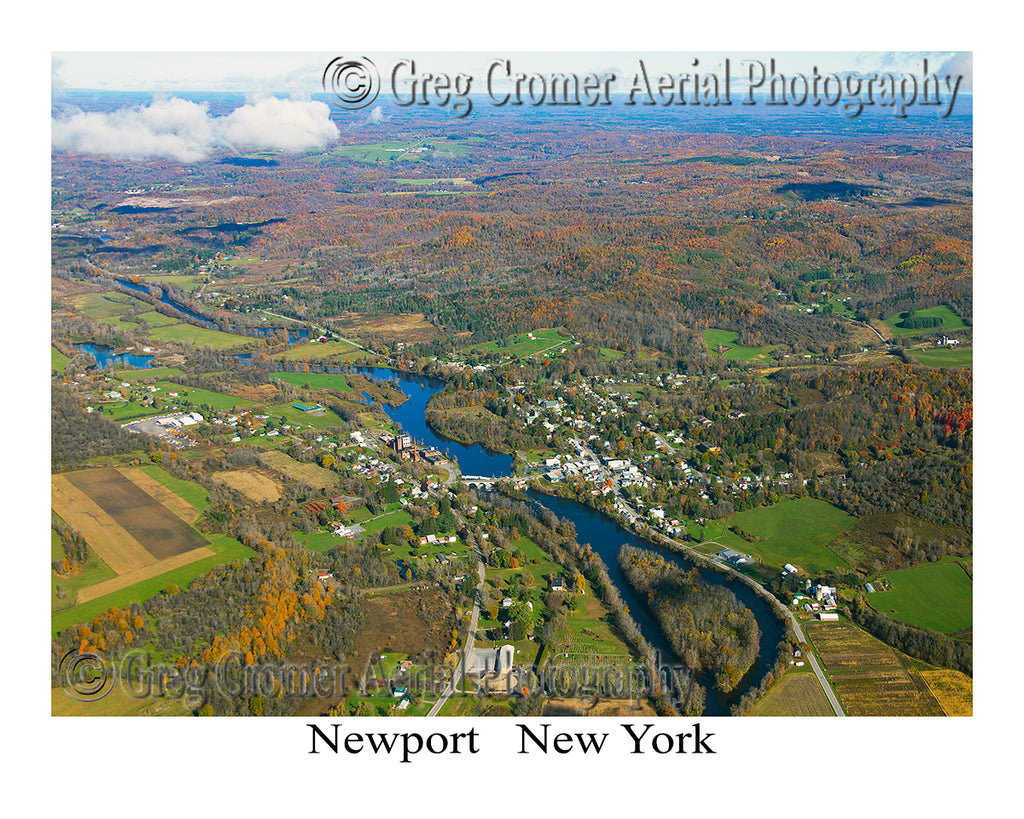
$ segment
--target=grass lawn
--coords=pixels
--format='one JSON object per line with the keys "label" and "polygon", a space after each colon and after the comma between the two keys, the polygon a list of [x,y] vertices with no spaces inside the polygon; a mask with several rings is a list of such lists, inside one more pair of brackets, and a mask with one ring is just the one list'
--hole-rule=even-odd
{"label": "grass lawn", "polygon": [[[736,526],[750,535],[765,539],[759,542],[749,542],[727,529],[714,538],[740,551],[757,556],[770,567],[780,567],[787,563],[792,563],[809,574],[831,570],[847,562],[828,547],[829,542],[838,537],[856,522],[856,518],[825,502],[810,497],[783,501],[773,506],[757,508],[732,515],[726,521],[727,526]],[[705,531],[705,538],[711,539],[713,531]]]}
{"label": "grass lawn", "polygon": [[326,551],[341,544],[344,541],[332,532],[322,532],[304,533],[300,531],[291,532],[296,541],[311,551]]}
{"label": "grass lawn", "polygon": [[297,387],[302,388],[308,383],[311,389],[330,389],[348,393],[356,392],[348,383],[344,375],[340,374],[286,372],[274,372],[270,374],[272,378],[276,378]]}
{"label": "grass lawn", "polygon": [[915,317],[937,317],[943,320],[939,327],[911,329],[903,328],[896,326],[902,321],[901,313],[896,313],[885,319],[885,323],[889,326],[894,334],[898,336],[911,336],[925,333],[954,331],[965,327],[961,318],[948,307],[944,305],[915,311]]}
{"label": "grass lawn", "polygon": [[157,368],[133,369],[116,370],[114,376],[122,381],[126,380],[137,383],[155,383],[161,379],[166,379],[184,375],[184,371],[180,369],[171,367],[155,367]]}
{"label": "grass lawn", "polygon": [[911,355],[923,365],[930,367],[973,367],[973,347],[960,348],[940,347],[931,349],[911,351]]}
{"label": "grass lawn", "polygon": [[875,592],[866,596],[868,603],[878,611],[903,622],[945,633],[952,633],[973,626],[973,586],[971,578],[958,562],[947,563],[923,564],[909,569],[889,572],[884,575],[892,584],[892,590]]}
{"label": "grass lawn", "polygon": [[735,332],[716,329],[706,329],[703,335],[709,351],[713,355],[717,355],[719,345],[726,348],[722,356],[725,360],[747,360],[759,358],[764,359],[768,358],[775,345],[767,345],[757,348],[738,346],[736,342],[739,334]]}

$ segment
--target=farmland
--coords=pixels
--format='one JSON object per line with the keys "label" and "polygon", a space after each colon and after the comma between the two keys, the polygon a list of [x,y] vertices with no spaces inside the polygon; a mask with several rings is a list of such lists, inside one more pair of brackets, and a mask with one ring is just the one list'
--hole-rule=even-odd
{"label": "farmland", "polygon": [[941,347],[920,350],[913,350],[909,353],[924,366],[933,367],[973,367],[973,347]]}
{"label": "farmland", "polygon": [[315,464],[298,462],[283,452],[273,450],[262,454],[260,460],[266,466],[292,480],[325,490],[333,489],[337,484],[337,478],[336,474]]}
{"label": "farmland", "polygon": [[764,360],[769,358],[773,345],[758,347],[744,347],[737,344],[738,332],[713,329],[706,329],[703,334],[709,352],[716,357],[721,349],[721,357],[727,360],[734,361],[758,359]]}
{"label": "farmland", "polygon": [[52,507],[62,520],[84,537],[95,555],[77,576],[58,580],[70,594],[63,601],[64,608],[54,612],[52,625],[55,631],[114,606],[147,597],[170,582],[185,583],[217,564],[250,552],[235,541],[223,536],[207,538],[192,527],[205,505],[205,492],[197,485],[177,479],[151,465],[136,469],[94,469],[52,476]]}
{"label": "farmland", "polygon": [[891,585],[891,589],[867,595],[868,602],[877,610],[897,620],[944,633],[951,634],[970,627],[973,621],[972,579],[958,562],[920,565],[909,569],[889,572],[884,575]]}
{"label": "farmland", "polygon": [[708,526],[704,534],[706,539],[716,539],[740,551],[754,555],[770,566],[781,566],[790,562],[810,574],[830,570],[845,564],[844,560],[829,547],[829,543],[856,523],[856,518],[829,504],[813,498],[787,499],[772,506],[760,507],[731,515],[725,526],[733,526],[763,541],[750,542],[721,526]]}
{"label": "farmland", "polygon": [[467,348],[467,353],[480,354],[497,354],[522,359],[537,356],[543,352],[547,358],[559,355],[562,348],[573,343],[572,337],[563,335],[558,331],[551,329],[539,329],[529,333],[525,333],[513,336],[506,340],[496,340],[483,343]]}
{"label": "farmland", "polygon": [[348,393],[354,392],[343,374],[288,372],[272,372],[271,377],[280,380],[297,387],[304,388],[307,383],[312,390],[327,389]]}
{"label": "farmland", "polygon": [[788,673],[760,700],[752,712],[752,716],[833,716],[834,712],[826,697],[816,676],[812,672],[796,670]]}
{"label": "farmland", "polygon": [[922,675],[919,663],[881,642],[851,623],[813,623],[805,626],[806,632],[846,713],[851,716],[923,716],[942,715],[944,711]]}
{"label": "farmland", "polygon": [[910,336],[938,332],[949,332],[964,329],[965,325],[962,319],[947,306],[941,305],[915,311],[913,316],[923,318],[937,318],[941,320],[941,324],[936,327],[926,328],[905,328],[899,326],[903,319],[901,313],[897,313],[887,318],[885,322],[896,336]]}

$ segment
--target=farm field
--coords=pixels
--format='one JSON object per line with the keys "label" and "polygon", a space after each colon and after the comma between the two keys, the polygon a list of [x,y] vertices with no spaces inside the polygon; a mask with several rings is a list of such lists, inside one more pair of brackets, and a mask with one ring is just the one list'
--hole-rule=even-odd
{"label": "farm field", "polygon": [[106,468],[52,475],[52,508],[66,523],[84,537],[96,556],[74,580],[59,578],[70,593],[60,603],[66,607],[52,613],[53,631],[95,616],[113,604],[119,606],[148,597],[171,581],[182,585],[216,565],[252,552],[226,535],[207,538],[192,527],[206,504],[206,492],[200,486],[174,478],[153,464],[138,468]]}
{"label": "farm field", "polygon": [[804,628],[846,713],[851,716],[940,716],[945,712],[918,669],[920,664],[883,643],[850,622],[833,623],[808,623]]}
{"label": "farm field", "polygon": [[[705,532],[705,538],[717,540],[742,552],[757,556],[770,567],[780,567],[790,562],[809,574],[830,570],[845,564],[844,560],[827,545],[856,523],[856,518],[825,502],[812,498],[787,499],[772,506],[757,508],[734,514],[727,519],[719,535],[711,526]],[[752,543],[729,531],[728,526],[736,526],[746,533],[765,540]]]}
{"label": "farm field", "polygon": [[931,349],[910,351],[911,356],[925,366],[932,367],[973,367],[973,347],[967,347],[940,347]]}
{"label": "farm field", "polygon": [[371,357],[369,353],[347,342],[339,340],[322,343],[314,342],[296,345],[289,349],[269,356],[275,361],[289,362],[294,361],[316,361],[331,358],[342,359],[346,361]]}
{"label": "farm field", "polygon": [[339,416],[329,409],[325,409],[321,412],[311,413],[295,408],[292,403],[303,403],[301,402],[275,404],[266,408],[266,413],[275,417],[283,418],[287,424],[303,427],[309,427],[320,430],[330,427],[341,426],[343,422]]}
{"label": "farm field", "polygon": [[921,675],[927,684],[930,691],[936,698],[947,716],[971,716],[973,712],[973,680],[961,672],[950,669],[930,669],[921,671]]}
{"label": "farm field", "polygon": [[281,489],[278,483],[268,476],[253,469],[240,469],[213,473],[210,478],[239,492],[255,502],[276,501],[281,497]]}
{"label": "farm field", "polygon": [[276,378],[294,386],[302,388],[308,383],[311,389],[330,389],[348,393],[354,392],[343,374],[286,372],[274,372],[270,374],[272,378]]}
{"label": "farm field", "polygon": [[190,343],[198,347],[207,346],[219,350],[237,349],[251,344],[257,339],[247,336],[235,335],[192,325],[187,323],[178,323],[151,329],[150,336],[155,340],[167,342]]}
{"label": "farm field", "polygon": [[543,353],[549,357],[560,354],[560,347],[574,343],[571,336],[564,336],[556,330],[543,328],[533,331],[531,340],[529,333],[520,334],[512,337],[505,342],[495,340],[465,348],[468,353],[486,354],[497,353],[508,355],[517,358],[527,358]]}
{"label": "farm field", "polygon": [[719,346],[725,347],[722,357],[727,360],[769,359],[774,346],[768,345],[756,348],[740,346],[736,344],[738,332],[713,329],[706,329],[703,334],[709,351],[712,355],[717,355]]}
{"label": "farm field", "polygon": [[750,714],[753,716],[835,716],[834,712],[815,674],[810,671],[791,670],[783,676],[757,704]]}
{"label": "farm field", "polygon": [[971,578],[959,563],[946,563],[924,564],[909,569],[887,572],[884,576],[892,583],[892,589],[866,595],[866,600],[876,610],[902,622],[949,634],[971,627],[973,623],[973,584]]}
{"label": "farm field", "polygon": [[275,450],[264,452],[260,457],[262,464],[292,480],[298,481],[314,487],[326,490],[333,489],[338,484],[338,475],[313,463],[301,463],[295,460],[285,453]]}
{"label": "farm field", "polygon": [[51,370],[57,372],[63,372],[70,360],[70,359],[54,347],[51,345]]}
{"label": "farm field", "polygon": [[916,310],[914,315],[918,317],[938,317],[943,321],[939,327],[910,329],[897,326],[902,320],[900,312],[886,318],[885,322],[889,327],[894,335],[901,336],[909,336],[937,332],[948,332],[963,329],[965,326],[961,318],[948,307],[942,304],[931,308]]}

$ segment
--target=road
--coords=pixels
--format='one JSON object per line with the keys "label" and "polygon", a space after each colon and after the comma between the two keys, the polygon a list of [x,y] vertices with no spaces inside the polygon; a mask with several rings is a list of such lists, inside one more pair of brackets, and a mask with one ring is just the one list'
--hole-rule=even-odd
{"label": "road", "polygon": [[439,698],[431,708],[427,715],[429,717],[436,717],[449,698],[454,694],[458,687],[463,669],[469,661],[473,652],[477,625],[479,616],[482,588],[485,576],[485,569],[482,557],[478,550],[478,575],[480,583],[476,593],[465,645],[462,654],[461,659],[453,671],[451,679]]}

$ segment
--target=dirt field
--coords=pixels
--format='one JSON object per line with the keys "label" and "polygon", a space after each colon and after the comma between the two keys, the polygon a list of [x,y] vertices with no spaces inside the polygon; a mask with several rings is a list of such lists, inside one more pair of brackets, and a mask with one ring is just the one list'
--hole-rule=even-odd
{"label": "dirt field", "polygon": [[263,464],[286,477],[314,487],[326,490],[334,488],[337,484],[338,475],[315,464],[300,463],[283,452],[272,450],[261,455],[260,459]]}
{"label": "dirt field", "polygon": [[844,623],[812,623],[805,626],[806,633],[817,651],[839,699],[850,716],[936,716],[945,713],[921,674],[913,665],[911,660],[852,624]]}
{"label": "dirt field", "polygon": [[156,499],[115,469],[98,469],[68,473],[63,476],[70,484],[84,493],[158,561],[208,545],[208,541]]}
{"label": "dirt field", "polygon": [[53,475],[51,482],[51,504],[54,511],[70,526],[81,534],[95,551],[114,572],[120,575],[139,569],[154,562],[155,558],[136,539],[117,523],[85,493],[69,482],[65,475]]}
{"label": "dirt field", "polygon": [[193,524],[198,520],[201,515],[200,511],[162,484],[138,468],[124,467],[117,469],[124,477],[138,486],[144,491],[188,523]]}
{"label": "dirt field", "polygon": [[254,469],[237,470],[217,472],[212,475],[213,480],[228,486],[256,502],[275,501],[281,497],[281,486],[270,477]]}

